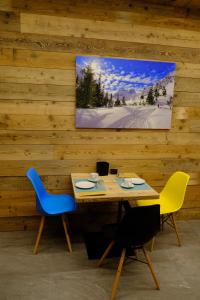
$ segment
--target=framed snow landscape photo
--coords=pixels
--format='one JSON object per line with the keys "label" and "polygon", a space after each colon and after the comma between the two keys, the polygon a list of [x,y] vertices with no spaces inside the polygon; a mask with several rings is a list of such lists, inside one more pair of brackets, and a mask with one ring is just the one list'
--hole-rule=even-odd
{"label": "framed snow landscape photo", "polygon": [[174,88],[174,80],[176,64],[169,62],[161,62],[127,59],[103,58],[88,56],[76,56],[76,128],[112,128],[163,129],[171,129],[172,108]]}

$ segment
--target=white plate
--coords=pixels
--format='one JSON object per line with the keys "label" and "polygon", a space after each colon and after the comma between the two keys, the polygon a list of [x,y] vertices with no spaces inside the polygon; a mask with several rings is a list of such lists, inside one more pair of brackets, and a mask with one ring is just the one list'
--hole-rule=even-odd
{"label": "white plate", "polygon": [[138,184],[144,184],[145,182],[145,180],[141,178],[132,178],[132,183],[137,185]]}
{"label": "white plate", "polygon": [[88,181],[95,183],[97,183],[99,181],[99,177],[98,179],[88,178]]}
{"label": "white plate", "polygon": [[134,187],[134,184],[128,185],[125,183],[121,183],[121,187],[129,189]]}
{"label": "white plate", "polygon": [[87,181],[79,181],[75,183],[75,186],[81,189],[89,189],[94,187],[95,185],[95,183]]}

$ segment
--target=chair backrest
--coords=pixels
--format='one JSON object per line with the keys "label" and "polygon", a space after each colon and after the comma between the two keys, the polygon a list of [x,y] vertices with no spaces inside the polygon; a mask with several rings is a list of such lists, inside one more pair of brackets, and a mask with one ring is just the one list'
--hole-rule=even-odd
{"label": "chair backrest", "polygon": [[143,245],[147,242],[153,238],[160,229],[160,205],[157,204],[155,205],[140,207],[133,207],[128,210],[119,225],[118,230],[116,236],[116,241],[124,247],[133,246],[139,246]]}
{"label": "chair backrest", "polygon": [[169,202],[173,203],[173,208],[176,208],[176,210],[179,210],[182,206],[184,199],[185,194],[187,185],[190,177],[188,174],[180,171],[176,171],[178,172],[173,173],[167,182],[160,194],[160,196],[164,198],[165,201],[171,201]]}
{"label": "chair backrest", "polygon": [[45,196],[47,193],[40,178],[38,174],[34,168],[30,168],[27,172],[26,174],[29,179],[30,180],[32,184],[36,194],[36,198],[40,201],[42,200],[43,196]]}

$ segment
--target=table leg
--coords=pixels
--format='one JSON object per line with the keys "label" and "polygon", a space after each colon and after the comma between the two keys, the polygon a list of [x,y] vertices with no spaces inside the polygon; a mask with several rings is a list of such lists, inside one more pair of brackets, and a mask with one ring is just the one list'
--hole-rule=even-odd
{"label": "table leg", "polygon": [[123,204],[121,200],[120,202],[119,200],[118,205],[117,220],[117,224],[119,224],[121,220],[122,214],[122,208]]}
{"label": "table leg", "polygon": [[123,201],[123,203],[122,204],[126,212],[128,212],[130,210],[131,206],[129,203],[129,201]]}
{"label": "table leg", "polygon": [[122,216],[122,209],[123,207],[126,212],[131,208],[131,207],[128,201],[119,201],[118,204],[117,220],[118,225],[119,224],[121,220]]}

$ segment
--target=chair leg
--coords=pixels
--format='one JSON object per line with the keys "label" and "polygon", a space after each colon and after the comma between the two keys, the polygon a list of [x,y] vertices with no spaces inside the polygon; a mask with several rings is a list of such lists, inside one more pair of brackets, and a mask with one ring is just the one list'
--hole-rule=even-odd
{"label": "chair leg", "polygon": [[37,254],[38,250],[38,248],[41,237],[44,226],[45,220],[45,216],[43,215],[42,214],[41,219],[38,232],[35,244],[33,251],[33,254]]}
{"label": "chair leg", "polygon": [[100,267],[102,264],[104,260],[107,256],[111,250],[115,242],[116,241],[111,241],[111,242],[106,249],[103,254],[99,261],[97,266]]}
{"label": "chair leg", "polygon": [[118,286],[121,273],[123,265],[125,258],[126,250],[125,247],[122,251],[122,252],[119,263],[115,278],[114,280],[112,289],[111,296],[110,300],[114,300],[116,295],[116,291]]}
{"label": "chair leg", "polygon": [[133,252],[134,250],[133,255],[135,255],[136,259],[138,259],[138,249],[134,249]]}
{"label": "chair leg", "polygon": [[160,225],[161,228],[162,233],[164,229],[164,215],[161,215],[160,223],[161,227]]}
{"label": "chair leg", "polygon": [[62,221],[64,229],[67,242],[67,243],[69,250],[70,254],[72,252],[72,248],[70,239],[67,227],[67,224],[66,217],[63,213],[62,217]]}
{"label": "chair leg", "polygon": [[151,241],[150,250],[150,252],[152,252],[154,247],[155,240],[155,236],[154,236]]}
{"label": "chair leg", "polygon": [[181,246],[181,243],[177,228],[177,227],[173,213],[172,212],[171,217],[172,223],[175,230],[178,242],[178,246]]}
{"label": "chair leg", "polygon": [[142,249],[146,260],[147,262],[147,264],[149,268],[155,283],[158,290],[160,289],[160,285],[155,273],[153,269],[151,261],[149,256],[147,252],[144,247]]}

